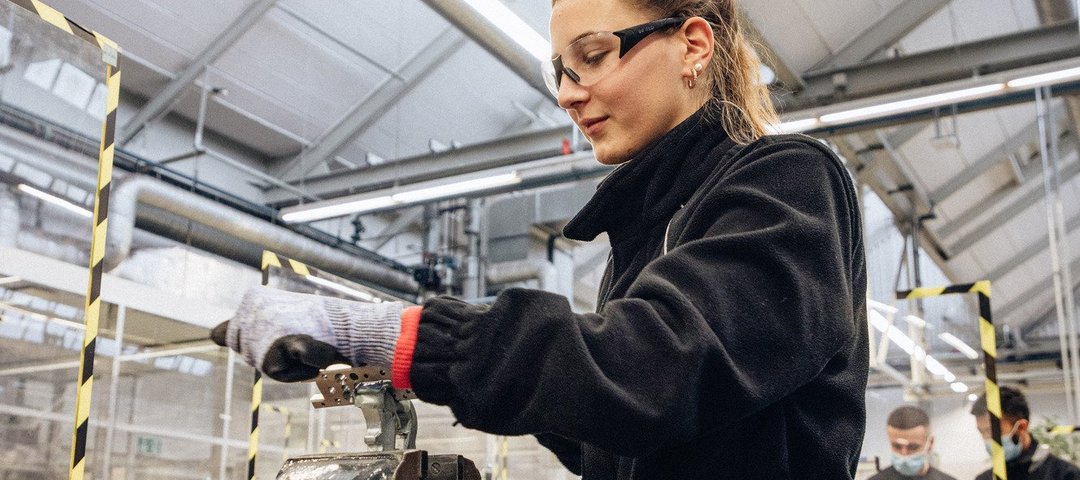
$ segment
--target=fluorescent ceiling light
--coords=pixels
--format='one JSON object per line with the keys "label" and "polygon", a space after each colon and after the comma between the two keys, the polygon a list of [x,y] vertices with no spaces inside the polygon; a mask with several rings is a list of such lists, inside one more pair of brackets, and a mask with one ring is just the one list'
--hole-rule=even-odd
{"label": "fluorescent ceiling light", "polygon": [[498,0],[465,0],[465,2],[517,43],[524,48],[539,61],[546,61],[551,59],[551,44],[546,40],[530,26]]}
{"label": "fluorescent ceiling light", "polygon": [[886,331],[889,325],[888,321],[885,317],[875,310],[870,309],[869,312],[869,317],[872,325],[878,330],[884,332]]}
{"label": "fluorescent ceiling light", "polygon": [[914,315],[908,315],[904,317],[906,322],[912,325],[922,328],[926,328],[927,324],[924,320]]}
{"label": "fluorescent ceiling light", "polygon": [[92,212],[84,208],[69,201],[37,189],[25,184],[18,184],[17,189],[29,195],[51,204],[55,205],[86,218],[93,218]]}
{"label": "fluorescent ceiling light", "polygon": [[1041,86],[1067,80],[1080,79],[1080,67],[1068,69],[1020,78],[1007,82],[1008,88],[1019,88]]}
{"label": "fluorescent ceiling light", "polygon": [[402,203],[415,203],[477,191],[520,183],[523,179],[517,172],[480,178],[404,192],[390,196],[394,201]]}
{"label": "fluorescent ceiling light", "polygon": [[11,276],[0,279],[0,285],[3,285],[12,283],[16,283],[22,281],[22,278],[17,276]]}
{"label": "fluorescent ceiling light", "polygon": [[947,332],[939,333],[939,338],[962,353],[967,357],[974,360],[979,358],[979,353],[960,339]]}
{"label": "fluorescent ceiling light", "polygon": [[961,382],[954,382],[949,385],[955,393],[965,393],[970,389],[967,385]]}
{"label": "fluorescent ceiling light", "polygon": [[1006,88],[1003,82],[990,85],[970,88],[876,105],[823,115],[819,119],[826,124],[860,120],[890,114],[900,113],[949,104],[997,92]]}
{"label": "fluorescent ceiling light", "polygon": [[365,301],[376,303],[380,303],[382,300],[369,293],[347,287],[331,281],[314,276],[309,275],[305,278],[311,282],[316,284]]}
{"label": "fluorescent ceiling light", "polygon": [[785,122],[775,125],[769,125],[768,129],[774,134],[800,133],[814,128],[822,122],[817,118],[796,120]]}
{"label": "fluorescent ceiling light", "polygon": [[873,308],[879,310],[892,314],[896,314],[899,310],[895,307],[881,302],[876,301],[872,299],[867,299],[868,305]]}
{"label": "fluorescent ceiling light", "polygon": [[303,205],[292,211],[282,214],[282,220],[287,223],[305,222],[335,217],[392,206],[398,203],[389,196],[376,197],[343,202],[320,206],[316,204]]}
{"label": "fluorescent ceiling light", "polygon": [[468,193],[478,192],[489,189],[521,183],[523,178],[517,171],[505,174],[497,175],[420,188],[383,196],[362,198],[355,200],[345,200],[339,199],[291,207],[282,210],[281,219],[287,223],[307,222],[371,211],[384,208],[453,197]]}
{"label": "fluorescent ceiling light", "polygon": [[974,402],[978,400],[978,395],[977,395],[973,393],[971,394],[969,394],[967,398],[969,402]]}
{"label": "fluorescent ceiling light", "polygon": [[[933,374],[942,377],[945,382],[949,383],[957,393],[963,393],[967,391],[967,386],[956,381],[957,377],[935,358],[929,355],[920,347],[916,345],[912,339],[894,326],[888,324],[888,320],[875,309],[883,307],[888,308],[894,308],[888,305],[868,299],[869,313],[870,322],[876,329],[886,333],[889,339],[896,344],[910,356],[923,359],[925,368]],[[962,386],[963,390],[957,390]],[[919,317],[909,316],[916,319]]]}

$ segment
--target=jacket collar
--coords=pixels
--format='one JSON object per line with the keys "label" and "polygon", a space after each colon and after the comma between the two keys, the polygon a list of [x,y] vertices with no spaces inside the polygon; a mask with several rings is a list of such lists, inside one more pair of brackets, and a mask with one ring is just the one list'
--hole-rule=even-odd
{"label": "jacket collar", "polygon": [[[592,198],[564,228],[564,237],[589,242],[602,232],[608,232],[612,246],[647,231],[657,223],[666,222],[696,191],[715,168],[723,155],[733,144],[719,124],[706,119],[703,110],[699,110],[626,162],[621,164],[601,182]],[[722,150],[716,148],[727,143]]]}

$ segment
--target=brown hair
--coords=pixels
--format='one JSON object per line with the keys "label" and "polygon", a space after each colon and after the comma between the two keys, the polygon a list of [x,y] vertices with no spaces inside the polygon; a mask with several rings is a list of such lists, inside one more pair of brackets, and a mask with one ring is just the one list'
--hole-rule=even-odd
{"label": "brown hair", "polygon": [[929,427],[930,419],[928,415],[923,409],[913,406],[906,405],[897,408],[891,412],[887,420],[887,425],[900,430],[907,430],[922,426]]}
{"label": "brown hair", "polygon": [[[702,17],[712,24],[715,40],[713,59],[705,73],[704,85],[710,88],[711,94],[706,106],[706,115],[714,121],[720,121],[728,135],[738,143],[749,143],[769,133],[769,126],[776,123],[778,118],[767,88],[759,79],[761,61],[742,31],[742,16],[735,4],[735,0],[620,0],[647,11],[653,12],[659,17]],[[552,0],[553,5],[559,0]]]}

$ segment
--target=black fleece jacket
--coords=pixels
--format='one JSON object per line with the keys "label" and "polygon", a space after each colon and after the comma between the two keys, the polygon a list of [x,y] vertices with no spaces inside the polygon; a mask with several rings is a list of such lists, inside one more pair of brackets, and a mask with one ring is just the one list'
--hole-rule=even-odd
{"label": "black fleece jacket", "polygon": [[[1039,449],[1039,444],[1033,437],[1028,448],[1023,451],[1019,457],[1006,463],[1007,476],[1008,480],[1080,480],[1080,467],[1071,463],[1052,454],[1036,459],[1036,453]],[[977,476],[975,480],[993,480],[992,471],[988,469]]]}
{"label": "black fleece jacket", "polygon": [[865,270],[859,209],[849,174],[828,148],[805,136],[768,136],[749,145],[735,145],[718,125],[705,121],[698,112],[611,173],[587,205],[564,229],[566,237],[588,241],[607,231],[613,249],[596,314],[574,314],[566,298],[538,290],[508,289],[490,306],[474,306],[449,298],[434,298],[424,304],[410,378],[419,399],[450,406],[462,426],[505,435],[533,434],[583,479],[851,479],[861,448],[865,417],[864,393],[868,367]]}

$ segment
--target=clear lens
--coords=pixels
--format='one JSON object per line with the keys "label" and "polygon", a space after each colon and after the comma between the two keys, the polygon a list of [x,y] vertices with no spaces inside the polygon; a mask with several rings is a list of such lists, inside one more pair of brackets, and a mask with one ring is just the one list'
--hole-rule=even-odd
{"label": "clear lens", "polygon": [[589,85],[593,83],[617,65],[618,61],[619,39],[614,34],[602,32],[581,38],[568,46],[563,55],[563,62],[566,67],[579,75],[582,84]]}
{"label": "clear lens", "polygon": [[549,91],[554,97],[558,98],[558,85],[555,68],[553,62],[554,61],[542,61],[540,65],[542,76]]}
{"label": "clear lens", "polygon": [[[618,56],[620,41],[617,36],[609,32],[597,32],[577,40],[566,47],[560,57],[564,70],[562,78],[578,78],[577,84],[588,86],[595,83],[618,64],[619,60]],[[545,81],[552,95],[558,97],[559,82],[553,61],[542,62],[542,69]],[[574,72],[568,76],[565,71]]]}

